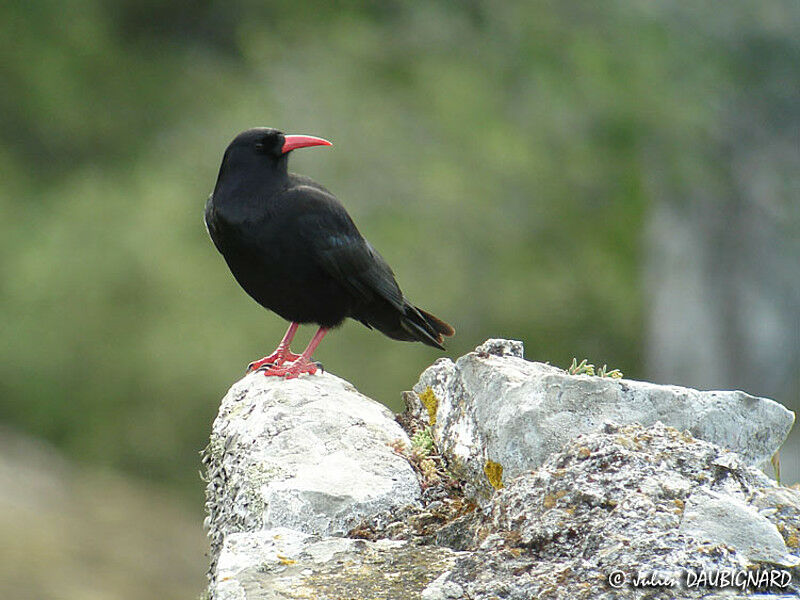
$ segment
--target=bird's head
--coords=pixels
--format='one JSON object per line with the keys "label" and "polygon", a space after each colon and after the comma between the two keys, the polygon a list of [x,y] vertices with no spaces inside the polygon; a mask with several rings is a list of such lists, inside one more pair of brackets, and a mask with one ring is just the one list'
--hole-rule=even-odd
{"label": "bird's head", "polygon": [[227,147],[223,161],[223,168],[248,167],[261,170],[266,167],[286,171],[287,156],[292,150],[305,147],[321,145],[333,145],[328,141],[318,137],[303,135],[291,135],[272,128],[253,128],[240,133]]}

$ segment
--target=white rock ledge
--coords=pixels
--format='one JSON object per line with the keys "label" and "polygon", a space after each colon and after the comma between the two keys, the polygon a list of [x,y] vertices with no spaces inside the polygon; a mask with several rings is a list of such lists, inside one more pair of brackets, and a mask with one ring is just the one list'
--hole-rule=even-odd
{"label": "white rock ledge", "polygon": [[397,438],[409,444],[407,436],[387,408],[359,393],[351,384],[328,373],[289,380],[265,377],[254,372],[236,383],[224,398],[215,421],[205,460],[208,472],[207,501],[207,524],[211,540],[212,578],[216,560],[226,536],[239,532],[253,532],[283,527],[314,535],[344,535],[364,518],[419,502],[421,490],[416,475],[406,459],[393,452],[390,445]]}
{"label": "white rock ledge", "polygon": [[417,397],[405,399],[415,413],[429,423],[428,414],[419,399],[429,387],[435,396],[436,416],[433,434],[441,452],[460,469],[467,480],[481,482],[473,492],[485,501],[493,491],[484,474],[488,460],[501,465],[504,481],[540,466],[547,458],[577,436],[597,430],[606,421],[622,424],[638,423],[645,426],[660,422],[682,431],[687,430],[695,437],[739,453],[749,465],[758,466],[769,460],[784,441],[794,421],[794,413],[773,400],[751,396],[741,391],[704,391],[630,380],[571,375],[554,366],[523,360],[522,342],[492,339],[455,361],[440,359],[425,371],[413,389]]}

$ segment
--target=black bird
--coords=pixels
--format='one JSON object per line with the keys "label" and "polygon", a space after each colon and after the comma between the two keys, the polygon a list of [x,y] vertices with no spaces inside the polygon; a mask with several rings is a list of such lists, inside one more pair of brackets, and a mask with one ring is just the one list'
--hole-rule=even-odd
{"label": "black bird", "polygon": [[[363,238],[345,209],[332,193],[309,178],[287,171],[288,154],[296,148],[332,144],[323,138],[301,135],[287,135],[272,128],[256,128],[242,132],[230,144],[224,154],[215,188],[206,205],[205,220],[209,234],[239,284],[258,303],[292,323],[277,348],[272,354],[250,364],[248,370],[263,369],[265,375],[292,378],[304,373],[315,373],[318,366],[310,357],[328,331],[350,317],[397,340],[418,341],[443,350],[442,336],[452,336],[455,330],[447,323],[409,303],[402,293],[389,266],[380,254]],[[317,323],[319,329],[301,355],[292,353],[289,347],[300,323]]]}

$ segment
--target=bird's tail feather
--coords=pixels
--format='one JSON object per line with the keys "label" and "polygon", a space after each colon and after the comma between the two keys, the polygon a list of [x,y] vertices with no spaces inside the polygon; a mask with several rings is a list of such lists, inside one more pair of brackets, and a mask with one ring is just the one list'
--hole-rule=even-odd
{"label": "bird's tail feather", "polygon": [[435,316],[417,307],[416,310],[427,320],[428,324],[434,328],[438,334],[448,337],[454,336],[455,332],[454,327]]}
{"label": "bird's tail feather", "polygon": [[443,350],[443,336],[451,336],[456,332],[450,325],[431,314],[410,304],[405,299],[400,307],[381,302],[361,307],[353,317],[369,328],[377,329],[392,339],[404,341],[419,341],[433,347]]}
{"label": "bird's tail feather", "polygon": [[454,328],[445,322],[431,314],[410,304],[405,307],[404,315],[400,318],[400,323],[403,329],[415,339],[433,347],[444,350],[443,341],[443,336],[452,336],[455,332]]}

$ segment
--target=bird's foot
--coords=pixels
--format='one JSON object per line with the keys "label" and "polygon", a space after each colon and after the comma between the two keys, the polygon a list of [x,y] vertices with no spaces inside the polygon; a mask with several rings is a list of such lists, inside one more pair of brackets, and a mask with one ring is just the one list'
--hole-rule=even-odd
{"label": "bird's foot", "polygon": [[297,378],[300,375],[305,373],[312,374],[316,373],[318,369],[324,371],[321,363],[300,356],[300,357],[293,362],[284,366],[272,365],[263,367],[259,369],[266,377],[274,376],[289,379]]}
{"label": "bird's foot", "polygon": [[266,367],[279,366],[285,363],[297,361],[301,355],[293,353],[290,350],[278,348],[273,354],[252,362],[247,367],[246,373],[262,369]]}

